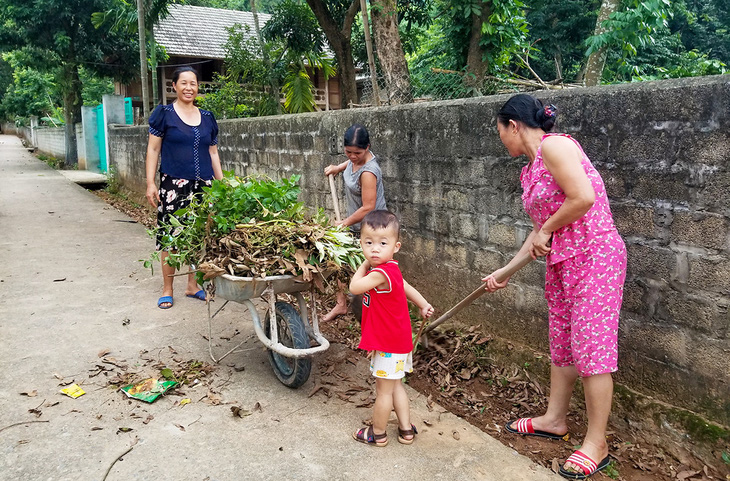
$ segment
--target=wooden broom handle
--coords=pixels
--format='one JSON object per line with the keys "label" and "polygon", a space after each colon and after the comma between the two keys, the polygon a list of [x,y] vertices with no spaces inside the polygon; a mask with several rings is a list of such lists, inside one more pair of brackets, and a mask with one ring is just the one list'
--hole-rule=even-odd
{"label": "wooden broom handle", "polygon": [[334,175],[330,174],[328,176],[331,194],[333,202],[335,214],[335,218],[337,222],[342,221],[339,208],[339,202],[336,194],[336,190],[334,178]]}
{"label": "wooden broom handle", "polygon": [[[424,333],[431,330],[452,317],[466,307],[473,303],[478,298],[487,292],[483,284],[476,289],[452,308],[426,327],[423,331]],[[495,277],[495,280],[500,283],[509,278],[522,268],[528,264],[533,260],[529,252],[527,252],[518,258],[518,261],[507,270],[502,273],[499,278]]]}

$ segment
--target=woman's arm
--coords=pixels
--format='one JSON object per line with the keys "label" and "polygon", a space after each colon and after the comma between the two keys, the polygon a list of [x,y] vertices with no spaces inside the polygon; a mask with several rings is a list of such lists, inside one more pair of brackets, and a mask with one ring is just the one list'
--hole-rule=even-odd
{"label": "woman's arm", "polygon": [[361,192],[362,206],[354,212],[348,217],[342,221],[342,225],[348,226],[353,225],[359,222],[364,218],[366,214],[375,209],[377,194],[377,177],[371,172],[363,172],[360,177]]}
{"label": "woman's arm", "polygon": [[350,292],[354,295],[362,294],[370,290],[383,284],[387,284],[388,280],[384,273],[377,271],[373,271],[369,273],[370,265],[366,259],[360,266],[356,272],[352,277],[349,287]]}
{"label": "woman's arm", "polygon": [[223,178],[223,173],[218,150],[217,145],[211,145],[209,148],[209,152],[211,159],[212,167],[214,175],[214,178],[219,180]]}
{"label": "woman's arm", "polygon": [[517,254],[511,259],[509,263],[493,272],[481,280],[486,283],[485,289],[489,292],[493,292],[499,289],[506,287],[511,277],[508,277],[501,282],[497,282],[497,278],[501,277],[500,273],[511,270],[512,266],[519,263],[523,255],[529,252],[533,259],[537,258],[532,252],[531,248],[538,231],[536,224],[533,222],[533,229],[524,242]]}
{"label": "woman's arm", "polygon": [[160,153],[162,144],[162,138],[154,135],[150,133],[148,139],[148,143],[146,155],[146,182],[147,184],[146,197],[149,203],[155,208],[159,202],[159,193],[155,181]]}
{"label": "woman's arm", "polygon": [[543,225],[534,237],[531,251],[533,257],[545,255],[550,252],[549,243],[553,232],[579,219],[588,212],[595,202],[595,193],[591,183],[581,164],[582,158],[580,151],[571,139],[564,137],[555,136],[544,140],[542,147],[542,154],[544,164],[566,196],[564,203]]}
{"label": "woman's arm", "polygon": [[341,172],[345,170],[349,161],[350,160],[347,160],[339,164],[335,164],[327,166],[324,171],[326,177],[327,176],[332,175],[336,175]]}
{"label": "woman's arm", "polygon": [[427,318],[433,315],[434,311],[433,307],[426,300],[419,292],[406,281],[404,279],[404,287],[407,299],[416,304],[419,308],[422,317],[426,317]]}

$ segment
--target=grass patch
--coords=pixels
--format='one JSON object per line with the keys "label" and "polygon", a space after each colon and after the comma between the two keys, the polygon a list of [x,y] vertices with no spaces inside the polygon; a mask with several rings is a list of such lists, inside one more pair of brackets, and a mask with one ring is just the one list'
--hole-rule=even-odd
{"label": "grass patch", "polygon": [[52,156],[40,153],[36,155],[36,157],[47,164],[52,168],[56,170],[63,170],[65,166],[65,162]]}

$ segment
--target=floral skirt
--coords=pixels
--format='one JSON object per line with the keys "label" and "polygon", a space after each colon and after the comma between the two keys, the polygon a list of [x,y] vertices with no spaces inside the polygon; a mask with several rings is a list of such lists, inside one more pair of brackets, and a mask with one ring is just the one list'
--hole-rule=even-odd
{"label": "floral skirt", "polygon": [[162,250],[162,239],[167,236],[175,236],[174,228],[170,224],[170,217],[178,210],[187,207],[194,195],[202,193],[202,188],[206,186],[211,186],[212,180],[200,180],[178,179],[161,173],[159,193],[160,199],[157,211],[157,224],[159,228],[157,232],[156,250]]}

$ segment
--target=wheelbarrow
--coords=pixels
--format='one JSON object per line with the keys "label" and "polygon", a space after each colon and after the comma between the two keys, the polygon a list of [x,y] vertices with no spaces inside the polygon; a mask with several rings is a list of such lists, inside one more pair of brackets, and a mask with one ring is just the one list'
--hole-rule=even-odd
{"label": "wheelbarrow", "polygon": [[[212,319],[231,301],[243,304],[251,315],[256,335],[268,350],[269,360],[275,374],[281,383],[292,388],[298,388],[308,380],[311,370],[311,357],[315,354],[329,349],[329,343],[319,330],[316,312],[315,293],[313,284],[298,277],[287,275],[260,277],[240,277],[224,274],[212,279],[213,289],[216,296],[225,300],[224,304],[211,316],[208,302],[209,351],[211,358],[217,363],[241,346],[243,341],[218,358],[213,355],[211,325]],[[267,308],[263,323],[253,302],[254,298],[261,298],[267,302]],[[292,303],[277,300],[278,294],[291,294],[297,299],[298,311]],[[310,290],[311,314],[302,292]],[[313,347],[310,340],[318,344]]]}

